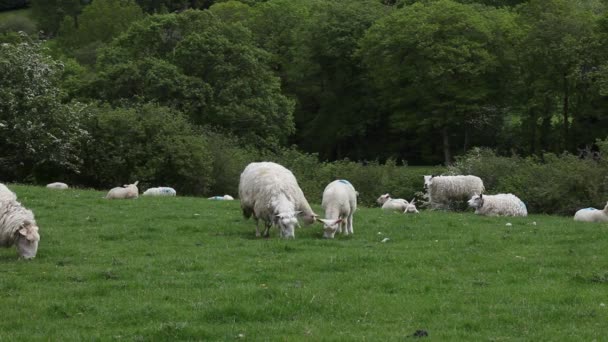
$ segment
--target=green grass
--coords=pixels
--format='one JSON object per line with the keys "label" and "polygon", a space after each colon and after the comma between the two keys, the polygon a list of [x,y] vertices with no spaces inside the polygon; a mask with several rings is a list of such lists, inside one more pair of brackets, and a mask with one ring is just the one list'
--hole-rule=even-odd
{"label": "green grass", "polygon": [[29,19],[33,19],[32,18],[31,16],[32,12],[30,8],[22,8],[24,9],[20,9],[5,11],[0,11],[0,21],[7,19],[11,17],[25,17]]}
{"label": "green grass", "polygon": [[39,187],[13,186],[23,204],[35,212],[42,237],[37,257],[32,261],[17,260],[15,249],[0,249],[0,292],[2,296],[2,315],[0,321],[0,341],[31,340],[73,341],[90,340],[266,340],[349,341],[353,340],[402,341],[419,329],[427,330],[430,340],[487,340],[600,341],[608,337],[608,224],[578,224],[569,218],[533,215],[527,218],[489,218],[466,214],[427,212],[409,216],[383,212],[377,208],[363,208],[355,215],[355,236],[323,241],[320,225],[296,230],[296,240],[278,240],[276,228],[269,239],[254,238],[254,222],[242,220],[238,201],[224,202],[182,197],[111,201],[102,199],[104,193],[84,190],[54,191]]}

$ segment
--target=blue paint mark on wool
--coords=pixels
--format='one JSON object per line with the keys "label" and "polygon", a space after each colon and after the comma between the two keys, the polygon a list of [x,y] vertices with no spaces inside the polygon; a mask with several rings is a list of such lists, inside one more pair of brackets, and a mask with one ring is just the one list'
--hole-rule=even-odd
{"label": "blue paint mark on wool", "polygon": [[350,185],[353,185],[351,183],[346,180],[341,179],[340,181],[339,179],[339,182]]}
{"label": "blue paint mark on wool", "polygon": [[598,210],[598,209],[590,207],[589,208],[585,208],[582,210]]}

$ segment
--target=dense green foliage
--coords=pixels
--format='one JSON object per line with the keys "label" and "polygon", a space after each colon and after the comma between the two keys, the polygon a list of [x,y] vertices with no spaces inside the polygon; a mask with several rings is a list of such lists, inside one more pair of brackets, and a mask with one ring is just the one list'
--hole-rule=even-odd
{"label": "dense green foliage", "polygon": [[536,215],[526,218],[491,218],[465,214],[426,212],[416,215],[385,214],[378,208],[361,208],[354,217],[354,236],[323,240],[320,224],[296,230],[296,240],[282,241],[272,229],[270,239],[255,239],[253,221],[243,221],[238,202],[223,202],[183,197],[110,201],[102,199],[103,192],[82,190],[54,191],[43,188],[10,185],[23,203],[35,212],[42,237],[37,257],[31,262],[17,261],[15,249],[0,249],[0,289],[3,293],[3,317],[0,321],[0,340],[145,340],[234,340],[307,341],[314,340],[383,341],[418,340],[411,336],[418,330],[426,330],[429,340],[451,341],[514,340],[601,340],[608,335],[606,289],[608,284],[607,225],[578,223],[569,218]]}

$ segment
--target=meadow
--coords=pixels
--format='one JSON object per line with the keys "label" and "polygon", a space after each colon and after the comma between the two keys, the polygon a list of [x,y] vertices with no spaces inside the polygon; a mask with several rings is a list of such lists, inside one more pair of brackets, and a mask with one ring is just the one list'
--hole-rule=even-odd
{"label": "meadow", "polygon": [[[221,202],[191,197],[159,198],[107,201],[103,192],[88,190],[51,191],[40,187],[11,185],[22,203],[35,212],[42,236],[37,257],[31,261],[18,260],[15,249],[0,249],[0,290],[2,294],[2,318],[0,322],[0,341],[156,340],[386,341],[409,340],[418,329],[428,333],[427,340],[488,340],[493,341],[538,340],[580,341],[605,340],[608,335],[608,224],[581,224],[568,217],[533,215],[526,218],[487,218],[472,214],[422,211],[418,216],[383,212],[378,208],[361,208],[354,216],[354,235],[324,241],[320,224],[296,230],[296,240],[280,240],[274,228],[269,239],[255,238],[254,222],[243,220],[238,201]],[[318,214],[323,212],[318,205],[312,205]]]}

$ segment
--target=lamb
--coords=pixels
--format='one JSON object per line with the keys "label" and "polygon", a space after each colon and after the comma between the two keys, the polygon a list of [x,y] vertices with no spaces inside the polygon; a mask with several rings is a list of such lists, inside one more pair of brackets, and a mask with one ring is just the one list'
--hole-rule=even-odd
{"label": "lamb", "polygon": [[603,210],[592,208],[587,208],[581,209],[576,212],[574,216],[574,221],[589,222],[608,222],[608,201]]}
{"label": "lamb", "polygon": [[405,214],[412,213],[419,214],[419,212],[416,207],[415,202],[416,201],[415,198],[408,203],[404,211],[402,212]]}
{"label": "lamb", "polygon": [[226,194],[222,196],[214,196],[207,198],[210,200],[233,200],[235,199],[231,196]]}
{"label": "lamb", "polygon": [[337,180],[328,184],[323,192],[322,201],[322,206],[325,211],[325,219],[317,219],[324,224],[324,238],[333,238],[337,230],[346,235],[353,234],[353,216],[357,206],[357,193],[351,183],[345,180]]}
{"label": "lamb", "polygon": [[39,229],[32,212],[24,207],[20,203],[15,200],[2,200],[0,203],[0,247],[8,247],[15,245],[20,256],[26,259],[31,259],[35,257],[37,252],[39,240],[40,240]]}
{"label": "lamb", "polygon": [[409,203],[406,200],[402,199],[395,199],[391,198],[389,193],[385,193],[387,194],[382,195],[377,199],[377,203],[382,204],[382,209],[385,210],[391,210],[403,212],[405,211]]}
{"label": "lamb", "polygon": [[484,195],[483,194],[473,195],[468,202],[469,206],[476,209],[474,213],[489,216],[527,216],[527,209],[525,204],[516,196],[510,193],[508,194]]}
{"label": "lamb", "polygon": [[145,196],[176,196],[176,190],[170,187],[154,187],[146,190],[142,195]]}
{"label": "lamb", "polygon": [[295,227],[298,223],[297,217],[300,216],[307,225],[313,223],[318,215],[314,213],[299,186],[295,177],[291,171],[280,165],[272,162],[255,162],[249,164],[240,175],[239,190],[240,202],[243,214],[246,219],[253,216],[256,222],[256,236],[260,236],[259,220],[265,221],[264,237],[269,236],[269,229],[273,224],[278,226],[281,238],[295,238]]}
{"label": "lamb", "polygon": [[424,187],[428,194],[429,203],[432,208],[440,208],[449,207],[449,204],[454,201],[465,201],[474,195],[483,193],[485,189],[482,181],[479,177],[470,175],[450,176],[440,176],[424,175]]}
{"label": "lamb", "polygon": [[4,201],[17,200],[17,197],[15,193],[13,192],[5,185],[1,183],[0,184],[0,201]]}
{"label": "lamb", "polygon": [[138,199],[138,190],[137,186],[138,182],[137,180],[134,184],[125,184],[124,187],[115,187],[109,191],[105,198],[108,199]]}
{"label": "lamb", "polygon": [[59,182],[55,182],[53,183],[47,184],[46,187],[51,189],[64,190],[69,188],[69,186],[65,183]]}

